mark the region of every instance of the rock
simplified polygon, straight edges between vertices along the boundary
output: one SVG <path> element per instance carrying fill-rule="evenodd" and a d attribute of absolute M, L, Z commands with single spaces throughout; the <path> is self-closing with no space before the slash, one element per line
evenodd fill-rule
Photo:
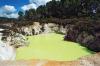
<path fill-rule="evenodd" d="M 86 47 L 86 48 L 96 52 L 99 52 L 100 50 L 100 46 L 99 48 L 100 43 L 99 45 L 100 35 L 100 29 L 99 31 L 100 27 L 100 23 L 95 24 L 97 23 L 93 24 L 95 23 L 83 22 L 78 22 L 74 25 L 69 25 L 68 31 L 65 36 L 64 39 L 64 40 L 69 41 L 76 42 L 80 44 L 82 46 Z"/>
<path fill-rule="evenodd" d="M 44 32 L 42 32 L 46 34 L 51 32 L 50 28 L 49 28 L 48 24 L 44 24 L 43 28 L 44 26 Z"/>
<path fill-rule="evenodd" d="M 62 26 L 60 26 L 59 31 L 59 33 L 64 34 L 66 34 L 66 28 L 65 28 Z"/>

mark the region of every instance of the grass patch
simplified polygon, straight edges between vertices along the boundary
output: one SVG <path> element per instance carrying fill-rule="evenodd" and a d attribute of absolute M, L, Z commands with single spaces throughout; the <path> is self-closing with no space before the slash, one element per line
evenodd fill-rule
<path fill-rule="evenodd" d="M 29 39 L 30 45 L 28 47 L 24 47 L 20 48 L 17 50 L 17 54 L 16 59 L 19 60 L 24 60 L 35 59 L 50 60 L 65 61 L 70 61 L 75 60 L 83 56 L 90 55 L 91 55 L 91 52 L 89 51 L 85 48 L 76 43 L 72 42 L 64 41 L 63 40 L 64 35 L 56 34 L 53 33 L 49 34 L 43 34 L 34 36 L 30 36 L 28 37 Z"/>

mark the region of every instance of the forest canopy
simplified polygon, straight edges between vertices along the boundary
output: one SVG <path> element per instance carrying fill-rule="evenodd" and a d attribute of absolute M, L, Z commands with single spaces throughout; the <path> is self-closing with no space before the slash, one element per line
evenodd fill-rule
<path fill-rule="evenodd" d="M 77 19 L 82 18 L 84 19 L 84 17 L 91 19 L 93 19 L 97 20 L 100 16 L 100 0 L 53 0 L 48 2 L 44 5 L 40 5 L 37 9 L 31 9 L 24 11 L 26 12 L 20 11 L 18 13 L 19 17 L 16 19 L 13 18 L 11 19 L 4 17 L 0 17 L 0 21 L 3 22 L 10 21 L 8 22 L 14 21 L 18 22 L 22 21 L 20 22 L 31 21 L 35 21 L 48 22 L 46 21 L 56 22 L 58 23 L 62 21 L 62 22 L 66 22 L 66 18 L 67 19 L 79 18 Z"/>
<path fill-rule="evenodd" d="M 74 17 L 89 17 L 94 18 L 92 19 L 99 18 L 100 16 L 100 0 L 61 0 L 59 1 L 53 0 L 47 3 L 45 4 L 47 5 L 42 5 L 40 6 L 36 9 L 32 9 L 25 11 L 25 15 L 22 11 L 19 11 L 18 15 L 19 13 L 19 19 L 21 20 L 25 19 L 23 20 L 36 20 L 40 19 L 53 18 L 59 18 L 64 19 Z"/>

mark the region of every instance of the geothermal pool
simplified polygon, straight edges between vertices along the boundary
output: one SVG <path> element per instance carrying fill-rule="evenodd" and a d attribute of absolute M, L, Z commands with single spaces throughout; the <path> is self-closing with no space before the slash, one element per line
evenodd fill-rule
<path fill-rule="evenodd" d="M 75 60 L 79 58 L 87 55 L 91 55 L 91 51 L 90 51 L 76 43 L 72 42 L 64 41 L 63 40 L 64 35 L 57 34 L 53 33 L 49 34 L 44 34 L 33 36 L 29 36 L 29 38 L 28 36 L 29 40 L 30 43 L 28 47 L 23 47 L 18 49 L 17 52 L 16 60 L 27 60 L 36 59 L 45 60 L 49 60 L 64 61 L 70 61 Z"/>

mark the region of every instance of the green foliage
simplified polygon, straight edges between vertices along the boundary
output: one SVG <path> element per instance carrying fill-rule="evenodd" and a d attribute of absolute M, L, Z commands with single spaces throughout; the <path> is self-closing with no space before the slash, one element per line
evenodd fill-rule
<path fill-rule="evenodd" d="M 30 9 L 30 10 L 25 12 L 25 16 L 23 17 L 27 20 L 31 20 L 30 19 L 32 20 L 35 19 L 36 11 L 35 9 Z"/>
<path fill-rule="evenodd" d="M 21 11 L 18 12 L 19 18 L 19 20 L 23 20 L 24 13 Z"/>
<path fill-rule="evenodd" d="M 39 20 L 37 19 L 51 18 L 51 17 L 58 18 L 63 18 L 67 19 L 65 18 L 78 17 L 96 17 L 97 19 L 97 16 L 96 15 L 100 13 L 100 5 L 99 7 L 100 3 L 99 5 L 100 1 L 98 0 L 61 0 L 59 1 L 53 0 L 49 2 L 45 5 L 43 5 L 39 6 L 35 11 L 35 9 L 31 9 L 25 12 L 25 17 L 24 15 L 25 19 L 30 20 L 31 19 L 32 20 L 36 19 Z M 94 8 L 96 11 L 96 12 L 94 15 L 93 10 Z M 19 12 L 20 17 L 21 15 L 21 13 Z"/>
<path fill-rule="evenodd" d="M 46 5 L 47 10 L 49 18 L 50 17 L 60 17 L 61 13 L 60 15 L 61 12 L 60 7 L 60 2 L 58 1 L 51 1 L 52 2 L 48 2 Z"/>
<path fill-rule="evenodd" d="M 36 11 L 38 16 L 41 18 L 45 18 L 47 16 L 43 16 L 46 15 L 47 13 L 46 14 L 47 10 L 45 6 L 46 5 L 42 5 L 38 7 Z"/>

